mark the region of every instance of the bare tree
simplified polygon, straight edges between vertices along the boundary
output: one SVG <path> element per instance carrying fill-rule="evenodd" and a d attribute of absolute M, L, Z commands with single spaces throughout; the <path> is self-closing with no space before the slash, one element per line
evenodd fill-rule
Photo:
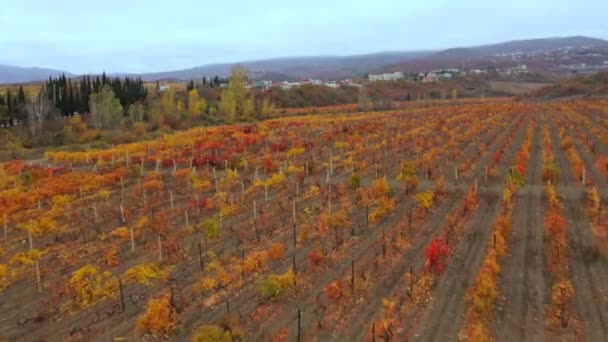
<path fill-rule="evenodd" d="M 43 86 L 36 96 L 32 97 L 28 102 L 27 107 L 27 122 L 30 132 L 33 136 L 42 134 L 42 127 L 43 123 L 48 117 L 50 113 L 53 106 L 47 95 L 46 89 L 47 88 Z"/>

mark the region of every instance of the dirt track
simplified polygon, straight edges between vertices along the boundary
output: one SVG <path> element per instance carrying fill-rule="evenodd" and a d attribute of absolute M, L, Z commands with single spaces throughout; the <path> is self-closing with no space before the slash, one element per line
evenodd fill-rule
<path fill-rule="evenodd" d="M 582 321 L 585 340 L 592 341 L 599 341 L 608 337 L 608 308 L 602 298 L 602 291 L 608 283 L 608 268 L 605 260 L 600 257 L 594 249 L 593 239 L 589 224 L 581 209 L 584 204 L 586 193 L 573 175 L 563 151 L 553 144 L 555 153 L 562 177 L 558 181 L 565 188 L 562 192 L 564 205 L 564 210 L 568 224 L 568 237 L 571 243 L 569 256 L 571 277 L 575 291 L 575 305 Z M 558 142 L 557 127 L 552 124 L 552 139 Z"/>
<path fill-rule="evenodd" d="M 526 176 L 526 185 L 516 195 L 516 203 L 513 213 L 512 235 L 507 244 L 511 247 L 505 259 L 501 264 L 502 270 L 499 280 L 499 290 L 503 296 L 502 301 L 498 303 L 495 311 L 497 315 L 494 325 L 494 330 L 498 332 L 499 341 L 532 341 L 544 339 L 544 304 L 546 290 L 544 280 L 542 223 L 543 211 L 541 195 L 542 191 L 540 173 L 542 166 L 542 160 L 540 147 L 541 137 L 540 125 L 537 125 L 531 151 L 529 163 L 529 170 Z"/>

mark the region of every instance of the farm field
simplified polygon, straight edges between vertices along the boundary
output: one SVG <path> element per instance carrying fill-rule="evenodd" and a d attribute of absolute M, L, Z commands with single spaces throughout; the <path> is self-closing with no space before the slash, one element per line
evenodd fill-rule
<path fill-rule="evenodd" d="M 248 124 L 192 129 L 155 140 L 86 152 L 48 152 L 43 163 L 14 160 L 0 165 L 0 340 L 17 341 L 143 340 L 152 341 L 455 341 L 600 341 L 608 339 L 608 211 L 604 207 L 608 198 L 608 101 L 579 100 L 572 103 L 489 101 L 375 112 L 290 117 Z"/>

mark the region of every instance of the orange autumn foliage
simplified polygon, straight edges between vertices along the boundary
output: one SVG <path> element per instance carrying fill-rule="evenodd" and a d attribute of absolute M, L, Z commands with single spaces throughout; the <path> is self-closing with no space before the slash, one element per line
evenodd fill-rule
<path fill-rule="evenodd" d="M 285 252 L 285 245 L 282 243 L 276 243 L 272 245 L 268 251 L 268 255 L 271 259 L 276 260 L 280 259 L 284 256 Z"/>
<path fill-rule="evenodd" d="M 342 285 L 340 281 L 336 281 L 332 282 L 325 287 L 324 291 L 328 298 L 334 302 L 335 303 L 336 303 L 341 299 L 343 294 Z"/>
<path fill-rule="evenodd" d="M 465 196 L 464 210 L 467 212 L 472 211 L 477 205 L 479 200 L 477 194 L 473 188 L 469 189 L 469 190 Z"/>
<path fill-rule="evenodd" d="M 171 304 L 171 296 L 168 291 L 164 291 L 160 297 L 151 299 L 148 303 L 144 312 L 137 320 L 137 329 L 141 332 L 147 332 L 156 336 L 162 336 L 170 334 L 175 328 L 181 319 Z"/>

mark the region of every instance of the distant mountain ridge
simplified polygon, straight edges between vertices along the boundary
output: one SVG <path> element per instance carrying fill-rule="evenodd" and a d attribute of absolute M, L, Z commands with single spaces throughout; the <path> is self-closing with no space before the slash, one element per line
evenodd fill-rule
<path fill-rule="evenodd" d="M 595 46 L 603 48 L 598 58 L 608 58 L 608 41 L 584 36 L 573 36 L 509 41 L 501 43 L 467 47 L 452 48 L 440 51 L 412 51 L 382 52 L 369 54 L 346 56 L 318 56 L 277 58 L 230 63 L 210 64 L 179 70 L 138 74 L 126 73 L 113 73 L 108 75 L 142 77 L 145 81 L 202 79 L 202 77 L 225 76 L 229 75 L 231 67 L 235 64 L 243 64 L 257 79 L 269 79 L 274 81 L 312 78 L 325 80 L 361 77 L 368 73 L 391 71 L 422 72 L 444 67 L 475 67 L 482 65 L 506 63 L 515 61 L 515 56 L 524 55 L 528 57 L 516 61 L 520 63 L 528 62 L 541 68 L 544 64 L 537 59 L 539 55 L 568 49 Z M 50 76 L 65 74 L 70 77 L 75 77 L 70 73 L 52 69 L 15 67 L 8 65 L 0 65 L 0 84 L 33 82 L 46 80 Z M 575 60 L 584 62 L 586 60 L 579 58 Z M 533 59 L 527 58 L 532 55 L 537 57 Z"/>
<path fill-rule="evenodd" d="M 19 83 L 35 82 L 48 79 L 51 76 L 59 76 L 64 74 L 68 77 L 75 76 L 68 72 L 53 69 L 34 67 L 21 67 L 3 64 L 0 64 L 0 84 Z"/>
<path fill-rule="evenodd" d="M 231 68 L 234 64 L 241 64 L 254 74 L 274 74 L 272 78 L 278 78 L 282 75 L 284 79 L 303 79 L 308 78 L 331 79 L 337 79 L 362 76 L 367 72 L 381 67 L 385 65 L 423 57 L 431 54 L 431 51 L 415 51 L 413 52 L 386 52 L 362 55 L 344 56 L 322 56 L 277 58 L 262 60 L 205 65 L 182 70 L 142 74 L 142 78 L 146 80 L 169 79 L 200 79 L 204 76 L 208 77 L 217 75 L 222 76 L 228 76 Z"/>
<path fill-rule="evenodd" d="M 608 41 L 600 39 L 581 36 L 572 36 L 570 37 L 558 37 L 510 41 L 496 44 L 468 47 L 452 48 L 439 52 L 434 56 L 445 56 L 472 57 L 476 58 L 492 56 L 500 54 L 520 52 L 522 53 L 545 52 L 550 52 L 570 47 L 575 48 L 585 46 L 593 46 L 608 45 Z"/>
<path fill-rule="evenodd" d="M 529 65 L 541 71 L 552 72 L 559 72 L 559 65 L 572 62 L 583 63 L 589 62 L 598 63 L 608 59 L 608 41 L 601 39 L 579 36 L 559 37 L 537 39 L 517 40 L 495 44 L 467 47 L 451 48 L 420 58 L 414 59 L 383 67 L 380 71 L 394 71 L 421 72 L 444 68 L 466 68 L 470 69 L 491 66 L 499 67 L 516 64 L 524 64 Z M 583 56 L 574 54 L 566 59 L 561 59 L 560 53 L 571 50 L 581 52 Z M 591 47 L 597 48 L 594 56 L 589 55 L 585 57 L 583 49 Z"/>

